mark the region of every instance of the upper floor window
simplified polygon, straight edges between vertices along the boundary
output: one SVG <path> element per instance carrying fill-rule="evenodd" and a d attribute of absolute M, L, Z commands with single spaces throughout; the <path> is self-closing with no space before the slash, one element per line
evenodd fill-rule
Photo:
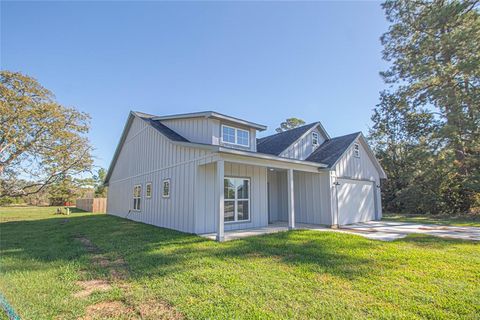
<path fill-rule="evenodd" d="M 354 145 L 354 156 L 358 158 L 360 157 L 360 152 L 359 145 L 360 144 L 356 143 Z"/>
<path fill-rule="evenodd" d="M 242 146 L 249 147 L 250 135 L 249 131 L 224 125 L 222 125 L 222 142 L 226 143 L 239 145 Z"/>
<path fill-rule="evenodd" d="M 319 134 L 317 132 L 313 132 L 312 135 L 312 145 L 313 147 L 317 147 L 319 144 Z"/>

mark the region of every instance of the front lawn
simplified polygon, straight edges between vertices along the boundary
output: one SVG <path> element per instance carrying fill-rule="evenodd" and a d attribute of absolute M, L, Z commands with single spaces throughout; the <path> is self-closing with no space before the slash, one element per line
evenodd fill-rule
<path fill-rule="evenodd" d="M 443 215 L 427 215 L 401 214 L 387 213 L 383 215 L 382 219 L 387 221 L 406 222 L 412 223 L 431 224 L 435 224 L 455 226 L 463 226 L 480 227 L 480 214 L 474 215 L 457 215 L 453 216 Z"/>
<path fill-rule="evenodd" d="M 101 214 L 75 213 L 69 216 L 55 216 L 55 208 L 0 208 L 0 267 L 0 290 L 24 319 L 96 319 L 101 318 L 146 319 L 179 318 L 198 319 L 214 318 L 223 319 L 296 319 L 335 318 L 339 319 L 382 318 L 478 319 L 480 312 L 480 243 L 429 237 L 416 235 L 392 242 L 381 242 L 343 233 L 308 231 L 292 231 L 222 243 L 218 243 L 198 237 Z"/>

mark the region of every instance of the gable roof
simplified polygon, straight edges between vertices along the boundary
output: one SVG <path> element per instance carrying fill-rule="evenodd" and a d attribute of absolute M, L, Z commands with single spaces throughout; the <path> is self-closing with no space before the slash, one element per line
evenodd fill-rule
<path fill-rule="evenodd" d="M 296 141 L 307 132 L 315 127 L 321 123 L 315 122 L 309 124 L 292 129 L 272 135 L 263 138 L 257 139 L 257 152 L 275 155 L 279 155 L 293 143 Z"/>
<path fill-rule="evenodd" d="M 188 113 L 182 114 L 178 114 L 163 116 L 157 116 L 153 117 L 153 120 L 170 120 L 177 119 L 194 118 L 198 117 L 213 118 L 225 120 L 239 124 L 254 128 L 260 131 L 264 131 L 268 128 L 264 125 L 259 124 L 227 115 L 212 111 L 204 111 L 202 112 Z"/>
<path fill-rule="evenodd" d="M 326 141 L 307 157 L 307 161 L 319 162 L 322 163 L 327 164 L 330 169 L 344 153 L 348 148 L 356 139 L 362 133 L 360 132 L 350 134 L 333 138 Z"/>
<path fill-rule="evenodd" d="M 140 112 L 131 111 L 128 118 L 124 128 L 122 134 L 121 138 L 117 146 L 105 178 L 104 185 L 108 185 L 109 180 L 121 150 L 122 146 L 126 139 L 130 128 L 132 124 L 135 117 L 137 117 L 141 119 L 147 123 L 152 127 L 170 140 L 178 142 L 188 142 L 190 141 L 166 126 L 159 121 L 152 120 L 156 116 Z"/>

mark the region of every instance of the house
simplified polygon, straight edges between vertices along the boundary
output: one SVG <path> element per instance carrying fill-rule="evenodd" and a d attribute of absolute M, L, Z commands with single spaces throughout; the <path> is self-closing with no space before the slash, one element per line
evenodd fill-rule
<path fill-rule="evenodd" d="M 296 223 L 318 224 L 332 227 L 381 218 L 380 180 L 387 177 L 361 132 L 331 138 L 319 121 L 280 133 L 257 139 L 257 132 L 266 130 L 266 126 L 215 112 L 203 112 L 165 116 L 157 116 L 131 111 L 106 177 L 105 184 L 109 186 L 107 213 L 158 226 L 195 234 L 216 233 L 217 240 L 223 241 L 225 231 L 243 229 L 265 227 L 272 223 L 284 220 L 292 230 Z"/>

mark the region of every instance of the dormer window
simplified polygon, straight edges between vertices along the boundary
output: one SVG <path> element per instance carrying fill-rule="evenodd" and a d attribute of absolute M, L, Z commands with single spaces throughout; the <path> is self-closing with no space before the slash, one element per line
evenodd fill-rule
<path fill-rule="evenodd" d="M 249 131 L 240 129 L 239 128 L 231 127 L 226 125 L 222 125 L 222 142 L 229 144 L 239 145 L 240 146 L 249 147 L 250 135 Z"/>
<path fill-rule="evenodd" d="M 357 143 L 355 143 L 354 146 L 354 157 L 359 158 L 360 156 L 359 144 Z"/>
<path fill-rule="evenodd" d="M 319 146 L 319 136 L 317 132 L 313 132 L 312 135 L 312 146 L 315 148 Z"/>

